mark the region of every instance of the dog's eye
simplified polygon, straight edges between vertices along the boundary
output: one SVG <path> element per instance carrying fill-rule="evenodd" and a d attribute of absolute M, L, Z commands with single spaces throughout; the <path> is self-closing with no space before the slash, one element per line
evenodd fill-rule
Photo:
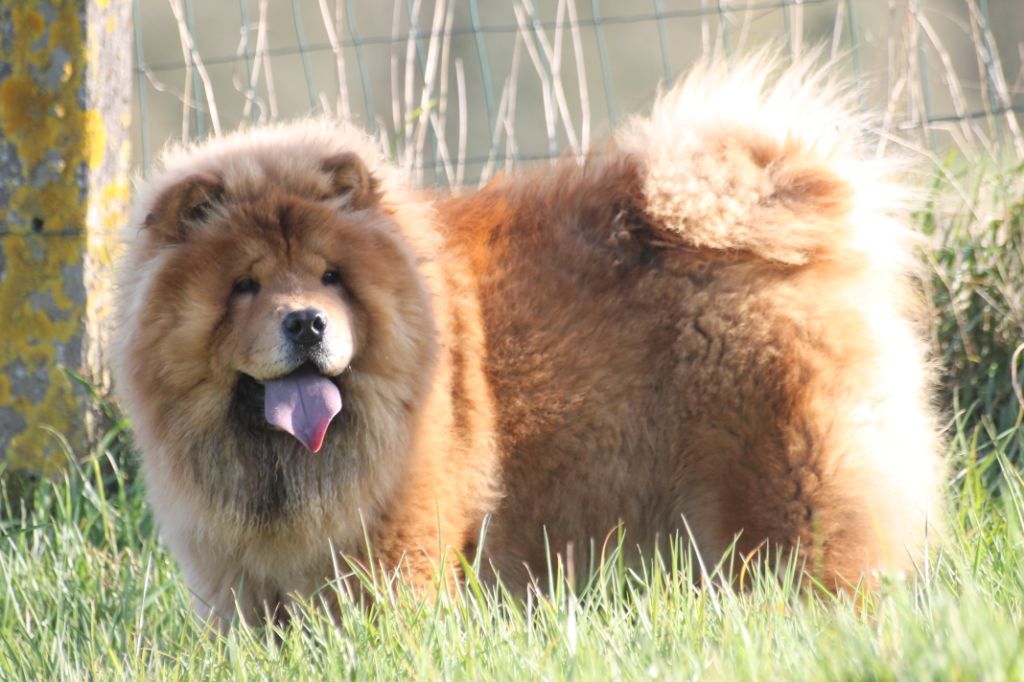
<path fill-rule="evenodd" d="M 321 279 L 322 283 L 327 286 L 341 283 L 341 277 L 339 272 L 335 270 L 327 270 L 323 275 Z"/>
<path fill-rule="evenodd" d="M 257 294 L 260 288 L 260 284 L 255 280 L 251 278 L 244 278 L 235 282 L 233 289 L 233 294 Z"/>

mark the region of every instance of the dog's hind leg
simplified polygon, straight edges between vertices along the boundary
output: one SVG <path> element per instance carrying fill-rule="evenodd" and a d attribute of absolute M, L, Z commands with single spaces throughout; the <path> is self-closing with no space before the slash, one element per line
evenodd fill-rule
<path fill-rule="evenodd" d="M 737 290 L 735 273 L 722 276 L 742 302 L 710 294 L 707 312 L 697 320 L 708 351 L 677 369 L 689 416 L 678 435 L 686 450 L 678 477 L 683 510 L 698 529 L 698 545 L 712 562 L 736 540 L 736 564 L 755 557 L 784 560 L 792 553 L 807 572 L 833 590 L 855 583 L 876 571 L 912 571 L 940 532 L 943 470 L 932 411 L 927 399 L 928 368 L 922 361 L 924 351 L 910 323 L 901 317 L 891 298 L 861 271 L 839 269 L 831 265 L 768 273 Z M 694 340 L 681 337 L 679 356 L 693 357 Z"/>

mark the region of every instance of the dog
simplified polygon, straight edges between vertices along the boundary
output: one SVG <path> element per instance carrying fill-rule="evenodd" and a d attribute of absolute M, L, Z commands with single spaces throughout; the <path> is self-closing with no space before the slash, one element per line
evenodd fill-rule
<path fill-rule="evenodd" d="M 652 113 L 617 130 L 604 152 L 495 180 L 478 191 L 444 197 L 417 191 L 368 136 L 345 123 L 309 121 L 248 130 L 171 151 L 137 194 L 128 249 L 120 264 L 115 377 L 122 406 L 130 414 L 154 516 L 189 585 L 199 617 L 223 624 L 284 614 L 296 596 L 311 596 L 350 562 L 399 572 L 424 595 L 459 584 L 463 557 L 480 562 L 482 576 L 521 592 L 546 573 L 552 555 L 569 556 L 583 578 L 611 532 L 646 557 L 681 535 L 706 567 L 729 555 L 769 566 L 783 556 L 832 591 L 845 589 L 882 572 L 911 570 L 941 529 L 943 469 L 924 332 L 928 317 L 915 284 L 912 232 L 906 227 L 898 162 L 873 158 L 848 95 L 807 62 L 781 70 L 762 57 L 734 65 L 702 64 L 656 101 Z"/>

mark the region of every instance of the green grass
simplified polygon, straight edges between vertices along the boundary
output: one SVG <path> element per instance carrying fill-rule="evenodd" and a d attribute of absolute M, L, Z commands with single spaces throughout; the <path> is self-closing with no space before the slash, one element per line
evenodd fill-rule
<path fill-rule="evenodd" d="M 0 679 L 160 678 L 176 679 L 408 677 L 628 679 L 1024 679 L 1024 482 L 1018 469 L 1024 449 L 1024 429 L 1010 379 L 1012 353 L 1024 339 L 1021 202 L 1017 170 L 977 179 L 969 199 L 937 189 L 920 220 L 935 242 L 933 292 L 941 317 L 934 343 L 946 369 L 941 397 L 950 420 L 950 534 L 912 580 L 886 580 L 880 590 L 857 599 L 799 596 L 790 582 L 753 579 L 753 587 L 743 593 L 693 586 L 671 558 L 630 571 L 612 558 L 593 582 L 574 593 L 560 581 L 549 597 L 522 603 L 471 585 L 461 594 L 424 606 L 400 587 L 392 600 L 368 611 L 345 601 L 341 626 L 326 621 L 313 607 L 286 629 L 235 628 L 226 637 L 210 633 L 190 617 L 187 591 L 176 566 L 161 546 L 131 466 L 125 434 L 115 429 L 95 454 L 68 468 L 59 479 L 36 482 L 17 495 L 0 490 Z"/>
<path fill-rule="evenodd" d="M 931 288 L 938 314 L 935 344 L 943 372 L 943 402 L 948 412 L 965 411 L 967 421 L 982 423 L 992 436 L 994 430 L 1005 430 L 1017 421 L 1020 404 L 1014 395 L 1011 364 L 1015 351 L 1024 345 L 1024 165 L 998 172 L 984 168 L 980 169 L 957 177 L 951 173 L 937 174 L 931 194 L 919 216 L 922 230 L 933 239 L 933 249 L 928 255 L 934 275 Z M 1015 444 L 1007 455 L 1020 464 L 1024 454 Z M 964 163 L 958 156 L 950 156 L 950 166 Z M 1017 374 L 1020 378 L 1022 358 L 1018 358 Z"/>
<path fill-rule="evenodd" d="M 159 543 L 137 485 L 116 470 L 110 459 L 91 459 L 59 480 L 38 484 L 30 506 L 8 512 L 0 541 L 0 677 L 49 679 L 97 676 L 180 678 L 406 677 L 413 676 L 519 679 L 524 677 L 769 679 L 930 678 L 1024 678 L 1024 481 L 1003 455 L 1011 439 L 1020 445 L 1020 429 L 981 453 L 966 438 L 955 446 L 964 463 L 955 486 L 952 537 L 920 570 L 917 581 L 892 580 L 861 599 L 798 596 L 790 583 L 757 580 L 747 593 L 695 587 L 678 571 L 657 563 L 637 573 L 612 560 L 595 582 L 576 595 L 561 587 L 548 599 L 525 604 L 474 589 L 433 606 L 419 604 L 402 589 L 392 603 L 369 612 L 347 603 L 341 627 L 335 627 L 311 608 L 300 622 L 282 630 L 236 628 L 226 637 L 211 634 L 189 617 L 188 595 L 176 567 Z M 996 487 L 987 484 L 992 467 L 1003 472 Z"/>

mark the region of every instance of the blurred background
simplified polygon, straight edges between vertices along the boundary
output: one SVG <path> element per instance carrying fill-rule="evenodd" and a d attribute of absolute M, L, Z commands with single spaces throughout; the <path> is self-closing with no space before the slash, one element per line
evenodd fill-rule
<path fill-rule="evenodd" d="M 475 0 L 239 0 L 235 2 L 195 2 L 191 0 L 134 0 L 136 75 L 134 149 L 136 165 L 144 170 L 153 154 L 171 139 L 199 137 L 248 123 L 323 114 L 350 118 L 381 136 L 395 160 L 412 165 L 423 183 L 474 184 L 515 161 L 541 159 L 601 142 L 610 128 L 630 114 L 647 111 L 660 85 L 670 82 L 702 55 L 735 56 L 769 43 L 792 55 L 818 48 L 861 85 L 863 107 L 879 113 L 878 125 L 898 141 L 942 154 L 952 145 L 997 156 L 1010 147 L 1023 154 L 1017 115 L 1023 110 L 1024 1 L 1012 0 L 514 0 L 507 2 Z"/>

